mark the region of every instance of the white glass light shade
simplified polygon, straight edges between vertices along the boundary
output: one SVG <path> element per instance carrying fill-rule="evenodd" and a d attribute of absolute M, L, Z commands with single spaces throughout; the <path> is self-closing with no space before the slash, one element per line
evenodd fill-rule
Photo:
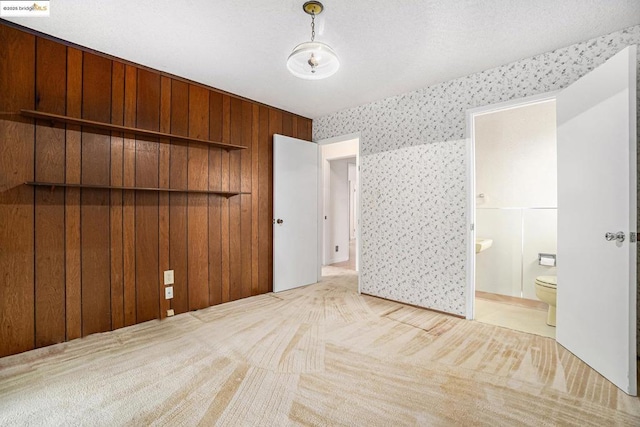
<path fill-rule="evenodd" d="M 292 74 L 302 79 L 317 80 L 329 77 L 337 72 L 340 66 L 338 58 L 336 54 L 331 47 L 321 42 L 312 41 L 302 43 L 295 47 L 293 51 L 288 58 L 287 63 L 287 67 Z"/>

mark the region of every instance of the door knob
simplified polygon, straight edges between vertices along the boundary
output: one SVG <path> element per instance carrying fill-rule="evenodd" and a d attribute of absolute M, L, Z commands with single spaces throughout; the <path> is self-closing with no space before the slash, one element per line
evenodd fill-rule
<path fill-rule="evenodd" d="M 278 224 L 282 224 L 283 222 L 283 220 L 281 219 L 277 219 L 276 222 Z"/>
<path fill-rule="evenodd" d="M 605 234 L 605 238 L 607 241 L 611 241 L 615 240 L 619 242 L 624 242 L 625 238 L 625 233 L 621 231 L 617 233 L 608 232 Z"/>

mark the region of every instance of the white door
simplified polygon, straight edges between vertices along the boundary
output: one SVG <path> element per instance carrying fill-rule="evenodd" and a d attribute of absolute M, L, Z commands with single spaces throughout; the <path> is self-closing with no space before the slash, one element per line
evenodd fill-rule
<path fill-rule="evenodd" d="M 279 135 L 274 135 L 273 147 L 274 155 L 274 216 L 273 233 L 274 275 L 273 291 L 278 292 L 318 282 L 318 196 L 318 144 Z"/>
<path fill-rule="evenodd" d="M 630 239 L 630 233 L 635 233 L 637 217 L 636 206 L 636 46 L 624 49 L 599 67 L 559 93 L 557 97 L 558 181 L 558 276 L 557 299 L 557 341 L 625 392 L 632 395 L 637 394 L 636 365 L 636 243 Z M 606 240 L 607 232 L 624 234 L 624 240 Z"/>

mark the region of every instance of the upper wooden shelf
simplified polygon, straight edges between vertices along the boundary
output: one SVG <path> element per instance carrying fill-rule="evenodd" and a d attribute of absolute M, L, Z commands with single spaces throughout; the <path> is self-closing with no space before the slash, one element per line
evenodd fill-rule
<path fill-rule="evenodd" d="M 246 147 L 237 145 L 194 138 L 166 133 L 106 123 L 43 112 L 23 109 L 20 112 L 23 116 L 63 123 L 85 126 L 106 130 L 126 133 L 155 138 L 163 138 L 187 142 L 195 142 L 209 145 L 227 150 L 235 150 L 246 149 Z"/>

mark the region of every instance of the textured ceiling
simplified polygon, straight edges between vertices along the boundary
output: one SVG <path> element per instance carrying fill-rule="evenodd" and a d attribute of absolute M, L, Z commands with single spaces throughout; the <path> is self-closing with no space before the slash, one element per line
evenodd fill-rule
<path fill-rule="evenodd" d="M 294 78 L 285 67 L 286 59 L 294 46 L 310 38 L 310 18 L 301 10 L 302 0 L 152 0 L 52 0 L 50 18 L 10 18 L 12 22 L 103 52 L 196 81 L 267 104 L 312 118 L 456 78 L 568 45 L 640 23 L 640 0 L 426 0 L 422 1 L 324 0 L 325 12 L 316 19 L 316 39 L 332 46 L 341 59 L 341 68 L 336 75 L 321 81 L 307 81 Z"/>

